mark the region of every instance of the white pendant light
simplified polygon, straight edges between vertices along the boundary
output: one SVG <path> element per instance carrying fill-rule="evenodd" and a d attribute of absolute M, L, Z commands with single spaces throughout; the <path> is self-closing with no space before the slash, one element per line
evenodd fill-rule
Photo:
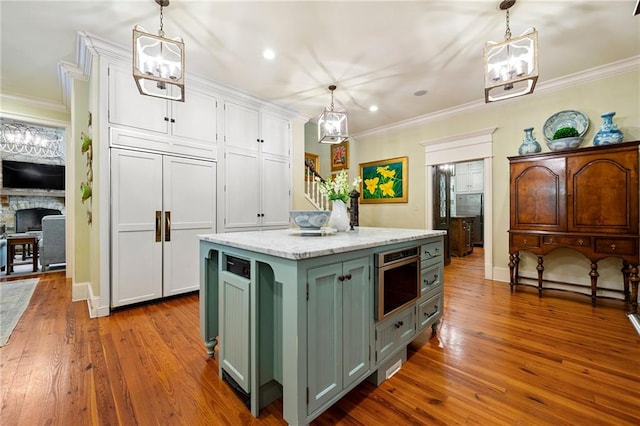
<path fill-rule="evenodd" d="M 318 142 L 328 144 L 338 144 L 348 139 L 348 119 L 346 111 L 334 111 L 333 92 L 337 87 L 333 84 L 328 87 L 331 92 L 331 104 L 329 109 L 325 109 L 318 119 Z"/>
<path fill-rule="evenodd" d="M 4 154 L 15 154 L 34 157 L 47 158 L 63 158 L 63 135 L 61 129 L 50 128 L 11 121 L 2 120 L 0 123 L 0 152 Z"/>
<path fill-rule="evenodd" d="M 484 51 L 485 89 L 485 102 L 488 103 L 533 93 L 534 88 L 538 78 L 537 32 L 534 28 L 530 28 L 517 38 L 511 38 L 511 31 L 509 25 L 509 9 L 515 4 L 516 0 L 504 0 L 499 5 L 500 10 L 506 10 L 506 25 L 505 40 L 499 43 L 490 41 L 486 43 Z"/>
<path fill-rule="evenodd" d="M 169 0 L 154 0 L 160 7 L 160 28 L 157 35 L 149 33 L 139 25 L 133 29 L 133 75 L 140 93 L 146 95 L 178 101 L 184 101 L 184 65 L 185 53 L 184 44 L 181 38 L 168 39 L 164 37 L 163 20 L 163 8 L 169 5 Z"/>

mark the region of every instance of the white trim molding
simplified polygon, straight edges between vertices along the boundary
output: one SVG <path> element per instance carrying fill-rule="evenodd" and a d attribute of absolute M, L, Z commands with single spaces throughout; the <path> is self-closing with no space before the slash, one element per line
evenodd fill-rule
<path fill-rule="evenodd" d="M 72 288 L 72 302 L 80 301 L 88 299 L 88 295 L 90 291 L 90 282 L 82 282 L 80 283 L 73 283 Z"/>

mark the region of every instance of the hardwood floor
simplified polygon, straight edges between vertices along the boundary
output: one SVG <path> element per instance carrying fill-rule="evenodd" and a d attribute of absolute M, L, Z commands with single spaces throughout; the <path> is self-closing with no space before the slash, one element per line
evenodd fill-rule
<path fill-rule="evenodd" d="M 408 361 L 394 377 L 377 387 L 365 381 L 312 423 L 316 425 L 406 425 L 482 424 L 487 425 L 640 425 L 640 338 L 625 315 L 627 309 L 621 301 L 603 300 L 594 309 L 588 296 L 548 290 L 540 300 L 534 288 L 523 288 L 511 295 L 508 284 L 483 280 L 481 249 L 470 256 L 454 260 L 445 269 L 445 311 L 437 335 L 421 334 L 409 347 Z M 116 312 L 109 317 L 89 320 L 85 302 L 71 303 L 71 289 L 62 272 L 42 275 L 30 304 L 6 346 L 0 349 L 1 425 L 283 425 L 281 401 L 266 407 L 256 420 L 217 375 L 217 360 L 208 358 L 199 336 L 198 297 L 194 294 Z"/>

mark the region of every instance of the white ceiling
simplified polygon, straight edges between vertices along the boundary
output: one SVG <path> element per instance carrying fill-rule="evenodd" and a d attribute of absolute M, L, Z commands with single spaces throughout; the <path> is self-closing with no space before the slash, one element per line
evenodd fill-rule
<path fill-rule="evenodd" d="M 310 117 L 317 117 L 330 102 L 329 85 L 336 84 L 335 101 L 336 109 L 345 108 L 350 112 L 350 133 L 357 133 L 483 99 L 483 48 L 486 41 L 502 41 L 505 33 L 505 13 L 498 8 L 499 0 L 353 1 L 201 1 L 173 0 L 164 11 L 164 28 L 167 37 L 181 36 L 185 40 L 187 72 L 239 89 L 290 108 Z M 62 96 L 56 66 L 58 60 L 76 62 L 76 32 L 82 31 L 129 48 L 134 25 L 139 24 L 154 33 L 159 27 L 159 6 L 152 0 L 0 1 L 1 37 L 1 92 L 61 104 Z M 636 0 L 518 0 L 510 12 L 510 27 L 514 38 L 533 25 L 539 32 L 539 85 L 578 72 L 640 55 L 640 16 L 633 16 Z M 267 47 L 275 50 L 277 56 L 272 62 L 262 59 L 262 50 Z M 428 90 L 427 94 L 419 97 L 412 94 L 419 90 Z M 380 108 L 375 114 L 368 110 L 373 103 Z"/>

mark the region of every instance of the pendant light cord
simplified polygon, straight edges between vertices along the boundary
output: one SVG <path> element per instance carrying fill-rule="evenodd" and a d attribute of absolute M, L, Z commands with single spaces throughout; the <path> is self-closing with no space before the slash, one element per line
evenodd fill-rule
<path fill-rule="evenodd" d="M 509 24 L 509 9 L 507 9 L 506 12 L 506 25 L 505 38 L 506 40 L 510 40 L 512 35 L 511 32 Z"/>
<path fill-rule="evenodd" d="M 163 22 L 163 7 L 164 6 L 160 5 L 160 27 L 159 32 L 158 32 L 161 37 L 164 37 Z"/>

